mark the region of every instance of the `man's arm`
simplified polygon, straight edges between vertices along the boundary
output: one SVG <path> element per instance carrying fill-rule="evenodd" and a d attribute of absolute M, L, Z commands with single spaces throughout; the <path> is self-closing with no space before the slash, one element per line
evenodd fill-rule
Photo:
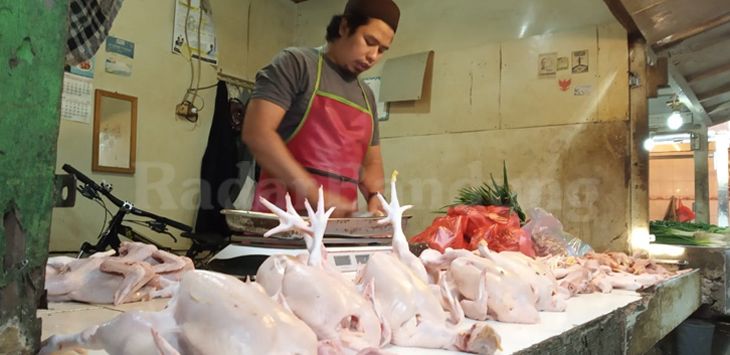
<path fill-rule="evenodd" d="M 373 197 L 373 193 L 379 192 L 382 194 L 384 190 L 384 174 L 381 151 L 380 145 L 375 145 L 373 146 L 369 146 L 363 161 L 359 187 L 361 192 L 367 201 L 368 207 L 368 211 L 373 212 L 378 212 L 383 210 L 378 199 Z"/>
<path fill-rule="evenodd" d="M 249 104 L 246 113 L 242 131 L 242 139 L 251 151 L 260 166 L 275 178 L 286 184 L 287 189 L 307 198 L 314 207 L 318 199 L 318 187 L 316 182 L 311 176 L 295 159 L 278 133 L 277 129 L 285 114 L 285 110 L 275 103 L 262 99 L 252 99 Z M 332 194 L 325 194 L 325 202 L 328 207 L 332 206 L 337 207 L 332 217 L 339 217 L 346 216 L 354 212 L 354 207 L 339 196 Z"/>
<path fill-rule="evenodd" d="M 252 99 L 247 108 L 242 133 L 242 139 L 251 151 L 259 165 L 274 177 L 282 180 L 290 190 L 296 191 L 305 196 L 309 196 L 309 190 L 316 189 L 314 181 L 306 171 L 294 158 L 277 132 L 277 129 L 285 114 L 285 110 L 276 104 L 262 99 Z"/>

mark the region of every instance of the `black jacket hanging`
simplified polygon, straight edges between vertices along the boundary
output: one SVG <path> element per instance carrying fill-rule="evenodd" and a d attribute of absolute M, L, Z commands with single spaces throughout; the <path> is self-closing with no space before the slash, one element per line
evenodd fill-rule
<path fill-rule="evenodd" d="M 239 159 L 240 131 L 235 130 L 231 123 L 231 114 L 227 87 L 225 82 L 219 80 L 217 88 L 216 99 L 213 119 L 208 139 L 208 143 L 201 163 L 201 180 L 200 203 L 195 226 L 195 233 L 214 233 L 229 237 L 230 231 L 226 224 L 225 217 L 220 211 L 231 206 L 231 195 L 230 190 L 233 186 L 238 184 L 239 172 L 237 165 Z"/>

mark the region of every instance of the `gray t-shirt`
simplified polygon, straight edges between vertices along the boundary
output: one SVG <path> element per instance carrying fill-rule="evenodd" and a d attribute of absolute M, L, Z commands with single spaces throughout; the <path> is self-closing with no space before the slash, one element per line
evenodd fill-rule
<path fill-rule="evenodd" d="M 252 98 L 263 99 L 274 103 L 286 110 L 285 115 L 277 130 L 281 137 L 285 139 L 291 135 L 302 120 L 307 108 L 310 98 L 314 91 L 316 83 L 319 52 L 318 48 L 306 48 L 293 47 L 282 50 L 271 63 L 257 73 Z M 324 56 L 320 86 L 320 90 L 340 96 L 363 107 L 367 107 L 357 77 L 342 70 Z M 363 83 L 362 87 L 366 93 L 373 116 L 373 133 L 371 145 L 379 145 L 379 133 L 375 100 L 372 92 L 368 86 Z"/>

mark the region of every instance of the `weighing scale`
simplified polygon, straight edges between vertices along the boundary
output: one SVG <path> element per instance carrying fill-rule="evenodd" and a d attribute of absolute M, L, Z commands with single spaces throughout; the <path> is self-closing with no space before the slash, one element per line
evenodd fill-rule
<path fill-rule="evenodd" d="M 231 237 L 231 243 L 215 255 L 208 264 L 209 269 L 239 277 L 254 276 L 259 267 L 269 256 L 278 254 L 297 255 L 307 252 L 306 247 L 302 237 L 292 232 L 281 233 L 264 238 L 263 234 L 279 224 L 278 218 L 275 214 L 238 210 L 226 210 L 220 212 L 225 215 L 228 226 L 234 233 Z M 381 225 L 376 222 L 383 217 L 354 217 L 350 218 L 330 218 L 323 239 L 328 254 L 327 261 L 347 276 L 353 277 L 359 265 L 366 263 L 374 252 L 391 252 L 392 228 L 390 224 Z M 410 216 L 404 216 L 402 223 L 404 228 Z"/>

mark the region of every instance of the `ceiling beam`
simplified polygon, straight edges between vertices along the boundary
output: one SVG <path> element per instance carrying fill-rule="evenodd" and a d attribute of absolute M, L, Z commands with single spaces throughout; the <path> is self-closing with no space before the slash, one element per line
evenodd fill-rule
<path fill-rule="evenodd" d="M 684 31 L 674 33 L 657 41 L 654 46 L 657 49 L 664 49 L 686 39 L 711 29 L 725 24 L 730 22 L 730 13 L 725 13 L 725 14 L 700 24 Z"/>
<path fill-rule="evenodd" d="M 712 115 L 716 114 L 723 111 L 730 110 L 730 100 L 726 102 L 722 103 L 713 107 L 708 109 L 708 113 Z"/>
<path fill-rule="evenodd" d="M 657 53 L 663 54 L 667 53 L 669 57 L 672 57 L 674 62 L 682 61 L 687 57 L 691 57 L 698 54 L 703 51 L 707 50 L 711 50 L 716 46 L 723 46 L 727 44 L 727 39 L 730 38 L 730 30 L 715 34 L 704 33 L 693 38 L 683 41 L 677 43 L 664 49 L 657 50 Z"/>
<path fill-rule="evenodd" d="M 702 95 L 698 96 L 699 100 L 702 102 L 707 101 L 716 97 L 730 93 L 730 83 L 726 83 L 726 84 L 702 94 Z"/>
<path fill-rule="evenodd" d="M 730 71 L 730 62 L 723 64 L 709 69 L 696 74 L 691 75 L 687 75 L 686 79 L 690 84 L 694 84 L 703 80 L 714 77 L 718 75 L 723 74 Z"/>
<path fill-rule="evenodd" d="M 624 28 L 627 32 L 630 38 L 634 38 L 643 37 L 635 22 L 631 15 L 621 1 L 622 0 L 604 0 L 604 2 L 617 20 Z"/>
<path fill-rule="evenodd" d="M 707 113 L 687 81 L 674 64 L 668 62 L 669 81 L 670 85 L 675 89 L 680 99 L 690 110 L 693 114 L 701 119 L 707 126 L 711 126 L 713 123 L 711 119 Z"/>

